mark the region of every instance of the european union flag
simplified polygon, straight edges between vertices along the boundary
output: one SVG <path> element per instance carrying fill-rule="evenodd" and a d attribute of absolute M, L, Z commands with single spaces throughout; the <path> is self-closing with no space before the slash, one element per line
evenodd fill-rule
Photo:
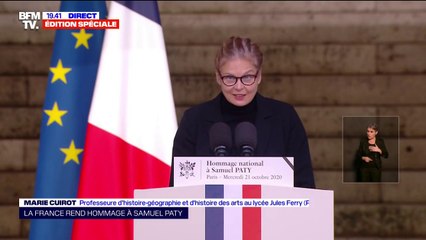
<path fill-rule="evenodd" d="M 50 65 L 47 88 L 43 111 L 35 191 L 35 198 L 75 198 L 77 194 L 81 162 L 83 158 L 87 123 L 98 67 L 103 42 L 104 30 L 90 30 L 81 29 L 77 30 L 56 30 L 53 53 Z M 31 221 L 30 234 L 30 239 L 71 239 L 72 227 L 73 220 L 41 219 Z M 60 11 L 69 12 L 99 12 L 101 20 L 106 18 L 106 1 L 62 1 Z"/>

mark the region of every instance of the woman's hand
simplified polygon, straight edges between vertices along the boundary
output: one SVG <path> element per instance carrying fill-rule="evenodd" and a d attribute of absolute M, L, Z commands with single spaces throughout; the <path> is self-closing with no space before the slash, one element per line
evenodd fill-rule
<path fill-rule="evenodd" d="M 382 152 L 380 148 L 375 144 L 375 146 L 369 146 L 369 150 L 372 152 L 380 152 L 378 153 L 382 154 Z"/>
<path fill-rule="evenodd" d="M 366 156 L 364 156 L 363 155 L 362 160 L 368 163 L 369 162 L 374 161 L 372 159 Z"/>

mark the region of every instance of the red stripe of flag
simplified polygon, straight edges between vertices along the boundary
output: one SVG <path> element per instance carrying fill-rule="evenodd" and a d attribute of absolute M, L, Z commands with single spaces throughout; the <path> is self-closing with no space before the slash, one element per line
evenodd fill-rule
<path fill-rule="evenodd" d="M 261 207 L 243 207 L 243 240 L 261 240 Z M 243 198 L 261 198 L 261 185 L 243 185 Z"/>
<path fill-rule="evenodd" d="M 168 186 L 170 167 L 154 157 L 139 149 L 127 143 L 121 139 L 95 126 L 89 124 L 87 130 L 87 135 L 85 153 L 82 168 L 78 196 L 80 198 L 134 198 L 134 189 L 142 189 Z M 94 220 L 75 220 L 74 225 L 73 239 L 103 239 L 126 240 L 133 239 L 133 220 L 120 220 L 110 219 L 102 220 L 96 219 Z"/>

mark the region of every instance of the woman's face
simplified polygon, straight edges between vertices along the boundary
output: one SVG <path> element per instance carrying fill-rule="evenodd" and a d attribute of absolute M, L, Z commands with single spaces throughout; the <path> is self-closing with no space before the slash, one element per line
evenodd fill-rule
<path fill-rule="evenodd" d="M 367 128 L 367 135 L 368 139 L 374 139 L 376 136 L 378 132 L 375 130 L 371 128 Z"/>
<path fill-rule="evenodd" d="M 220 72 L 216 72 L 216 79 L 221 88 L 221 90 L 228 102 L 236 106 L 242 107 L 250 103 L 256 95 L 258 87 L 261 81 L 261 71 L 256 68 L 251 61 L 245 58 L 231 58 L 224 63 L 219 70 Z M 236 84 L 232 86 L 226 86 L 223 82 L 221 77 L 230 76 L 238 77 Z M 240 77 L 251 75 L 255 75 L 257 74 L 254 83 L 248 86 L 243 84 Z"/>

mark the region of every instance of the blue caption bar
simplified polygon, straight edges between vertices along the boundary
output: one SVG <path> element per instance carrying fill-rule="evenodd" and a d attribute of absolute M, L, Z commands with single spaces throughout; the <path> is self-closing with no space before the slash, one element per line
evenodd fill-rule
<path fill-rule="evenodd" d="M 153 208 L 149 207 L 143 208 L 133 207 L 129 208 L 121 207 L 117 208 L 103 207 L 98 208 L 90 207 L 62 207 L 57 208 L 53 207 L 20 207 L 19 210 L 20 219 L 188 219 L 188 207 L 163 207 Z"/>

